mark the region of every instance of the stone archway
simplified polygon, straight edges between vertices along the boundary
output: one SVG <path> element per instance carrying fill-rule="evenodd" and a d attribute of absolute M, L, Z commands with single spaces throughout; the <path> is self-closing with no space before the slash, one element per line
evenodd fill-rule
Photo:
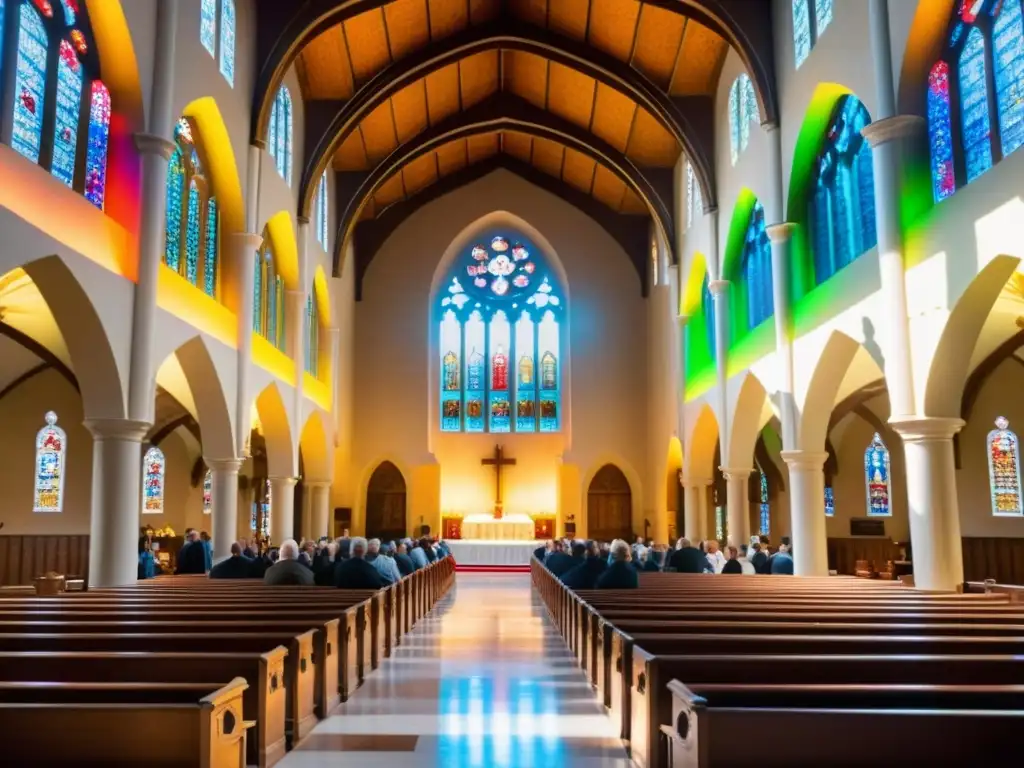
<path fill-rule="evenodd" d="M 609 541 L 619 538 L 629 541 L 632 537 L 632 497 L 630 485 L 624 473 L 614 464 L 605 464 L 596 474 L 592 480 L 588 489 L 587 504 L 587 524 L 590 538 L 600 541 Z"/>
<path fill-rule="evenodd" d="M 366 503 L 366 534 L 368 538 L 378 538 L 384 541 L 401 538 L 407 535 L 406 482 L 399 469 L 389 461 L 383 461 L 374 471 L 368 484 Z"/>

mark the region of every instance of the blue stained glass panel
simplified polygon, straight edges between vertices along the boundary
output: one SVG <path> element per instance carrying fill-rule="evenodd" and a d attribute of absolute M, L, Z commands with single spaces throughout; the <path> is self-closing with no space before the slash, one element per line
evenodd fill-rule
<path fill-rule="evenodd" d="M 709 347 L 709 353 L 712 360 L 716 360 L 716 331 L 715 322 L 714 301 L 709 286 L 709 278 L 706 274 L 702 286 L 702 309 L 706 327 L 707 342 Z"/>
<path fill-rule="evenodd" d="M 755 202 L 746 233 L 741 261 L 741 268 L 747 293 L 747 312 L 748 328 L 755 328 L 772 315 L 773 309 L 771 254 L 771 246 L 766 231 L 763 207 L 760 202 Z"/>
<path fill-rule="evenodd" d="M 52 175 L 71 188 L 74 182 L 79 121 L 83 81 L 82 66 L 74 50 L 66 40 L 61 40 L 58 59 L 55 126 L 51 170 Z"/>
<path fill-rule="evenodd" d="M 285 167 L 282 175 L 290 186 L 292 182 L 292 139 L 293 135 L 292 102 L 290 93 L 285 87 L 284 92 L 284 127 L 286 139 L 284 158 Z"/>
<path fill-rule="evenodd" d="M 268 269 L 268 284 L 267 288 L 268 296 L 266 337 L 276 348 L 277 345 L 277 300 L 276 279 L 270 279 L 270 274 Z"/>
<path fill-rule="evenodd" d="M 949 80 L 949 65 L 941 60 L 934 65 L 929 75 L 927 102 L 927 111 L 933 193 L 933 198 L 937 202 L 953 194 L 956 188 L 953 153 Z"/>
<path fill-rule="evenodd" d="M 271 116 L 268 127 L 267 149 L 271 156 L 275 161 L 275 166 L 278 152 L 277 149 L 277 127 L 279 111 L 279 104 L 276 97 L 272 106 Z"/>
<path fill-rule="evenodd" d="M 218 223 L 216 198 L 211 197 L 207 204 L 207 214 L 204 255 L 204 291 L 210 296 L 216 298 L 218 249 Z"/>
<path fill-rule="evenodd" d="M 795 65 L 798 69 L 806 59 L 811 49 L 811 37 L 808 4 L 808 0 L 792 0 L 793 34 L 795 61 Z"/>
<path fill-rule="evenodd" d="M 98 208 L 103 209 L 105 197 L 105 188 L 111 105 L 109 91 L 101 81 L 95 79 L 91 85 L 91 98 L 85 176 L 85 197 Z"/>
<path fill-rule="evenodd" d="M 978 28 L 973 28 L 967 38 L 960 56 L 959 67 L 959 85 L 961 105 L 962 139 L 968 182 L 972 181 L 990 168 L 992 161 L 985 55 L 985 45 L 982 33 Z"/>
<path fill-rule="evenodd" d="M 3 62 L 3 49 L 5 22 L 6 13 L 5 12 L 5 0 L 0 0 L 0 62 Z"/>
<path fill-rule="evenodd" d="M 48 39 L 47 33 L 39 14 L 30 3 L 22 2 L 20 10 L 20 22 L 15 89 L 14 122 L 11 147 L 33 162 L 38 162 L 40 149 L 42 124 L 45 111 L 45 94 Z"/>
<path fill-rule="evenodd" d="M 835 514 L 835 509 L 834 492 L 832 486 L 826 486 L 824 490 L 824 509 L 826 517 L 833 517 Z"/>
<path fill-rule="evenodd" d="M 759 535 L 770 536 L 770 509 L 767 479 L 763 471 L 760 474 L 760 480 L 759 531 Z"/>
<path fill-rule="evenodd" d="M 221 0 L 222 6 L 220 37 L 220 71 L 229 84 L 234 85 L 235 45 L 235 9 L 234 0 Z"/>
<path fill-rule="evenodd" d="M 1017 435 L 1009 429 L 1009 422 L 1001 415 L 995 422 L 996 429 L 990 432 L 987 439 L 990 486 L 993 514 L 999 516 L 1019 516 L 1024 514 L 1024 508 L 1022 504 L 1019 443 Z"/>
<path fill-rule="evenodd" d="M 57 414 L 51 411 L 45 414 L 45 426 L 37 433 L 35 461 L 34 512 L 62 512 L 63 482 L 66 459 L 67 440 L 65 432 L 57 425 Z"/>
<path fill-rule="evenodd" d="M 832 233 L 829 226 L 831 206 L 830 192 L 820 179 L 815 188 L 814 197 L 812 203 L 813 208 L 811 217 L 814 251 L 815 280 L 818 285 L 828 279 L 835 271 L 831 260 L 832 256 Z"/>
<path fill-rule="evenodd" d="M 253 316 L 253 331 L 262 335 L 263 329 L 263 325 L 262 321 L 264 305 L 263 301 L 262 278 L 263 271 L 261 262 L 263 256 L 258 253 L 254 263 Z"/>
<path fill-rule="evenodd" d="M 217 0 L 202 0 L 200 14 L 200 39 L 203 46 L 209 52 L 211 56 L 215 56 L 215 51 L 217 32 L 217 14 L 216 10 Z"/>
<path fill-rule="evenodd" d="M 164 509 L 165 456 L 162 451 L 154 446 L 146 452 L 143 462 L 143 514 L 162 514 Z"/>
<path fill-rule="evenodd" d="M 1024 141 L 1024 24 L 1022 20 L 1020 0 L 1004 0 L 1001 11 L 995 21 L 992 32 L 993 42 L 994 75 L 997 100 L 1001 145 L 1004 157 L 1016 150 Z"/>
<path fill-rule="evenodd" d="M 200 248 L 200 229 L 201 225 L 200 194 L 194 181 L 190 185 L 188 204 L 188 218 L 186 232 L 186 255 L 185 276 L 188 281 L 194 285 L 198 285 L 198 279 Z"/>
<path fill-rule="evenodd" d="M 865 452 L 865 475 L 867 499 L 867 515 L 872 516 L 891 516 L 891 497 L 890 454 L 877 432 Z"/>
<path fill-rule="evenodd" d="M 318 238 L 320 243 L 325 250 L 328 248 L 328 199 L 326 169 L 321 176 L 318 188 L 317 209 L 318 220 L 317 224 Z"/>
<path fill-rule="evenodd" d="M 61 0 L 61 4 L 64 12 L 64 17 L 66 25 L 70 27 L 75 25 L 77 17 L 76 14 L 76 7 L 77 3 L 72 0 Z"/>
<path fill-rule="evenodd" d="M 181 221 L 184 190 L 184 171 L 183 162 L 180 150 L 176 149 L 173 154 L 168 166 L 166 197 L 165 249 L 164 261 L 171 269 L 178 270 L 180 265 L 180 253 Z"/>
<path fill-rule="evenodd" d="M 816 37 L 820 39 L 821 36 L 831 22 L 833 15 L 833 0 L 815 0 Z"/>
<path fill-rule="evenodd" d="M 730 85 L 728 105 L 730 139 L 731 159 L 732 165 L 736 164 L 741 149 L 740 142 L 739 94 L 739 78 Z"/>
<path fill-rule="evenodd" d="M 755 92 L 749 76 L 744 73 L 738 77 L 739 89 L 739 98 L 740 152 L 744 151 L 748 145 L 750 132 L 750 122 L 757 120 L 759 116 Z"/>
<path fill-rule="evenodd" d="M 276 296 L 276 330 L 275 345 L 279 350 L 284 351 L 286 343 L 286 311 L 284 287 L 283 279 L 279 276 L 275 276 L 275 282 L 276 288 L 275 292 Z"/>
<path fill-rule="evenodd" d="M 696 208 L 695 191 L 697 187 L 695 183 L 695 177 L 692 166 L 688 161 L 686 167 L 687 203 L 687 228 L 691 227 L 693 222 L 694 214 Z"/>

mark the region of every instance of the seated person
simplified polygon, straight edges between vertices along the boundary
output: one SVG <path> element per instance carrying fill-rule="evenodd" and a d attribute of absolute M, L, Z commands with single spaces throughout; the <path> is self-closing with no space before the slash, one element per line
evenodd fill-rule
<path fill-rule="evenodd" d="M 566 573 L 577 565 L 583 562 L 586 555 L 586 549 L 585 545 L 577 543 L 572 546 L 572 555 L 568 554 L 563 550 L 556 551 L 548 558 L 545 564 L 548 569 L 554 576 L 559 577 Z"/>
<path fill-rule="evenodd" d="M 789 543 L 784 539 L 780 545 L 778 550 L 770 559 L 770 573 L 774 575 L 793 575 L 794 571 L 794 565 L 792 556 L 789 551 Z"/>
<path fill-rule="evenodd" d="M 206 574 L 206 548 L 200 540 L 199 532 L 191 530 L 188 535 L 185 543 L 179 552 L 177 560 L 176 574 Z"/>
<path fill-rule="evenodd" d="M 268 585 L 315 585 L 312 570 L 298 561 L 299 553 L 298 545 L 293 538 L 283 541 L 278 551 L 279 556 L 278 561 L 269 567 L 264 574 L 264 583 Z"/>
<path fill-rule="evenodd" d="M 385 585 L 380 573 L 373 565 L 365 559 L 368 549 L 368 541 L 362 537 L 351 538 L 350 557 L 336 565 L 334 576 L 334 586 L 343 589 L 365 589 L 377 590 L 382 589 Z"/>
<path fill-rule="evenodd" d="M 410 539 L 407 541 L 408 553 L 417 570 L 426 567 L 429 561 L 420 541 L 415 542 Z"/>
<path fill-rule="evenodd" d="M 377 570 L 386 585 L 397 583 L 402 578 L 397 565 L 393 559 L 381 553 L 382 548 L 380 540 L 375 538 L 368 541 L 368 547 L 365 559 Z"/>
<path fill-rule="evenodd" d="M 639 585 L 639 578 L 635 569 L 630 566 L 631 553 L 629 544 L 619 538 L 612 542 L 610 549 L 610 557 L 611 561 L 607 569 L 598 578 L 595 585 L 596 589 L 637 589 Z"/>
<path fill-rule="evenodd" d="M 410 575 L 416 570 L 416 566 L 412 559 L 408 553 L 406 542 L 404 540 L 398 543 L 394 558 L 400 572 L 403 577 Z"/>
<path fill-rule="evenodd" d="M 574 590 L 587 589 L 593 589 L 597 579 L 608 568 L 607 557 L 602 555 L 599 545 L 594 541 L 589 541 L 586 546 L 587 554 L 585 560 L 561 576 L 562 583 L 567 587 Z"/>
<path fill-rule="evenodd" d="M 209 573 L 209 579 L 239 579 L 248 577 L 251 567 L 251 560 L 244 556 L 242 546 L 238 541 L 231 544 L 230 557 L 213 566 Z"/>
<path fill-rule="evenodd" d="M 705 573 L 710 571 L 711 567 L 704 553 L 692 545 L 689 539 L 682 537 L 677 542 L 676 549 L 671 553 L 668 559 L 668 566 L 680 573 Z"/>
<path fill-rule="evenodd" d="M 727 546 L 728 557 L 722 569 L 721 573 L 726 574 L 742 574 L 743 570 L 740 562 L 738 549 L 732 545 Z"/>
<path fill-rule="evenodd" d="M 638 572 L 658 572 L 661 570 L 657 562 L 657 554 L 653 548 L 646 547 L 642 547 L 638 549 L 638 560 L 634 562 L 634 566 Z"/>

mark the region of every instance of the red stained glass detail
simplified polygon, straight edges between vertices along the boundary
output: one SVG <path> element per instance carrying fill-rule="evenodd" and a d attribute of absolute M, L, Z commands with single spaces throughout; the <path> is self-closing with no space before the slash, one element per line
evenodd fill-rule
<path fill-rule="evenodd" d="M 51 450 L 55 452 L 60 452 L 62 448 L 62 444 L 61 437 L 57 434 L 53 432 L 50 432 L 45 439 L 42 448 L 46 450 Z"/>
<path fill-rule="evenodd" d="M 75 52 L 65 40 L 62 40 L 59 49 L 59 54 L 61 58 L 70 69 L 74 72 L 78 71 L 80 64 Z"/>
<path fill-rule="evenodd" d="M 61 137 L 64 142 L 69 142 L 72 137 L 72 133 L 70 127 L 65 126 L 61 133 Z"/>
<path fill-rule="evenodd" d="M 70 32 L 70 36 L 72 43 L 79 54 L 85 55 L 88 51 L 88 47 L 83 34 L 80 30 L 75 29 Z"/>
<path fill-rule="evenodd" d="M 53 18 L 53 8 L 51 3 L 46 0 L 33 0 L 33 3 L 46 18 Z"/>
<path fill-rule="evenodd" d="M 23 88 L 19 96 L 21 103 L 28 112 L 34 115 L 36 114 L 36 102 L 34 97 L 27 89 Z"/>
<path fill-rule="evenodd" d="M 959 15 L 964 22 L 969 24 L 975 21 L 980 11 L 983 4 L 983 0 L 961 0 Z"/>
<path fill-rule="evenodd" d="M 506 354 L 502 352 L 498 352 L 493 356 L 492 363 L 492 390 L 504 390 L 508 389 L 508 359 Z"/>

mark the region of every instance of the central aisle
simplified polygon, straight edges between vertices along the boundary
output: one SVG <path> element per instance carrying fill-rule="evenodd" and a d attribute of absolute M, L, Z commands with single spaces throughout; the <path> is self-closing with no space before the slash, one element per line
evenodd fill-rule
<path fill-rule="evenodd" d="M 614 727 L 532 591 L 528 575 L 458 574 L 454 588 L 350 699 L 316 728 L 299 747 L 278 764 L 284 768 L 344 766 L 405 768 L 625 768 L 630 765 Z"/>

